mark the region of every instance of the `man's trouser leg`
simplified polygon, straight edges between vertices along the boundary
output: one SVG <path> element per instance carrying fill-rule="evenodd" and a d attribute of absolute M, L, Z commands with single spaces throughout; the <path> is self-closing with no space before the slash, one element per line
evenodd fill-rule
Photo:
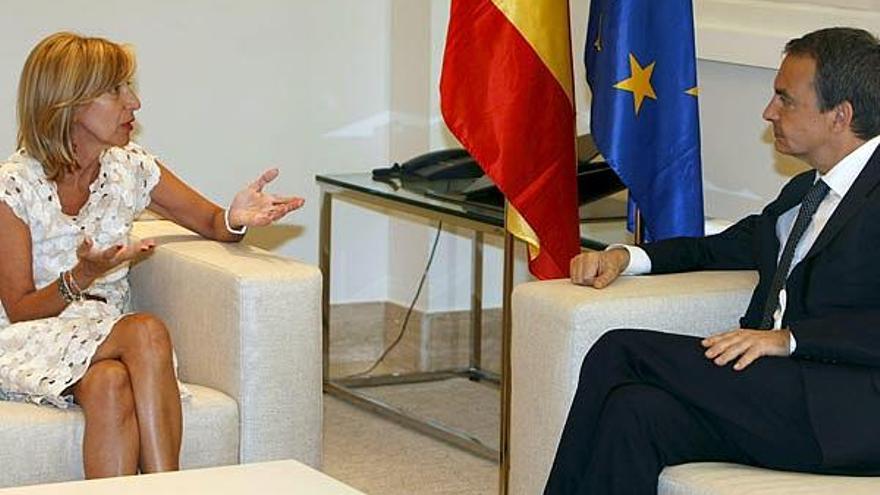
<path fill-rule="evenodd" d="M 594 344 L 584 361 L 579 384 L 562 436 L 545 494 L 587 493 L 655 493 L 658 474 L 664 466 L 699 460 L 721 460 L 793 470 L 809 470 L 819 467 L 821 456 L 808 419 L 800 370 L 796 362 L 788 358 L 762 357 L 743 371 L 733 371 L 730 366 L 718 367 L 704 356 L 700 338 L 638 330 L 618 330 L 607 333 Z"/>

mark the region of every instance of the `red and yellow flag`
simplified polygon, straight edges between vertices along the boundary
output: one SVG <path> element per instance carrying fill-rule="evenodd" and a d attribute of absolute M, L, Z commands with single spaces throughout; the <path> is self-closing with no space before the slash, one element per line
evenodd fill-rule
<path fill-rule="evenodd" d="M 530 245 L 530 271 L 540 279 L 568 277 L 570 259 L 579 252 L 575 144 L 575 124 L 568 0 L 452 0 L 450 17 L 440 85 L 442 114 L 448 127 L 497 185 L 508 201 L 507 229 Z"/>

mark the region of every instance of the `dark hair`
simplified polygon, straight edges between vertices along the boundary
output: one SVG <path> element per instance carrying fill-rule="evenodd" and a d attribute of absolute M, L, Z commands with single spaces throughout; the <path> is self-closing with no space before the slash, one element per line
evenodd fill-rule
<path fill-rule="evenodd" d="M 808 56 L 816 62 L 816 71 L 813 83 L 816 91 L 820 110 L 825 112 L 845 101 L 849 101 L 853 107 L 853 118 L 851 129 L 860 139 L 869 139 L 880 134 L 880 43 L 874 35 L 862 29 L 835 27 L 812 32 L 800 38 L 792 39 L 786 44 L 784 54 L 795 56 Z"/>

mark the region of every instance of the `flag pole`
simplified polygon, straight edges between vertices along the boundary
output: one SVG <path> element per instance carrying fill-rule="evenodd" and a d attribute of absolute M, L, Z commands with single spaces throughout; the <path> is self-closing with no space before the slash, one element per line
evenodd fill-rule
<path fill-rule="evenodd" d="M 633 234 L 634 238 L 634 245 L 639 245 L 643 243 L 644 237 L 644 224 L 642 216 L 640 209 L 636 208 L 634 215 L 634 230 Z"/>
<path fill-rule="evenodd" d="M 511 392 L 511 369 L 512 309 L 511 305 L 512 301 L 513 278 L 515 251 L 516 244 L 514 236 L 508 228 L 507 221 L 507 212 L 510 207 L 509 202 L 505 200 L 505 222 L 503 266 L 502 311 L 502 330 L 501 371 L 500 375 L 501 387 L 501 408 L 499 450 L 499 478 L 498 483 L 499 495 L 508 495 L 509 491 L 510 461 Z"/>

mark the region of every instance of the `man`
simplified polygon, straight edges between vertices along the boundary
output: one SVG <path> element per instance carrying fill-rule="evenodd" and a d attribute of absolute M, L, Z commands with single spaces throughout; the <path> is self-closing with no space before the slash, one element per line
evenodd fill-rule
<path fill-rule="evenodd" d="M 739 328 L 704 339 L 648 331 L 614 330 L 601 337 L 585 358 L 578 386 L 545 492 L 549 494 L 580 493 L 656 493 L 657 477 L 664 466 L 696 461 L 726 461 L 788 470 L 827 473 L 880 474 L 880 263 L 875 261 L 880 245 L 880 81 L 880 45 L 875 37 L 862 30 L 835 28 L 817 31 L 789 42 L 763 117 L 773 125 L 776 150 L 802 159 L 814 169 L 794 177 L 760 214 L 749 216 L 718 235 L 701 238 L 678 238 L 637 247 L 615 246 L 603 252 L 581 254 L 571 261 L 572 282 L 602 289 L 622 274 L 663 273 L 708 269 L 757 269 L 761 277 Z"/>

